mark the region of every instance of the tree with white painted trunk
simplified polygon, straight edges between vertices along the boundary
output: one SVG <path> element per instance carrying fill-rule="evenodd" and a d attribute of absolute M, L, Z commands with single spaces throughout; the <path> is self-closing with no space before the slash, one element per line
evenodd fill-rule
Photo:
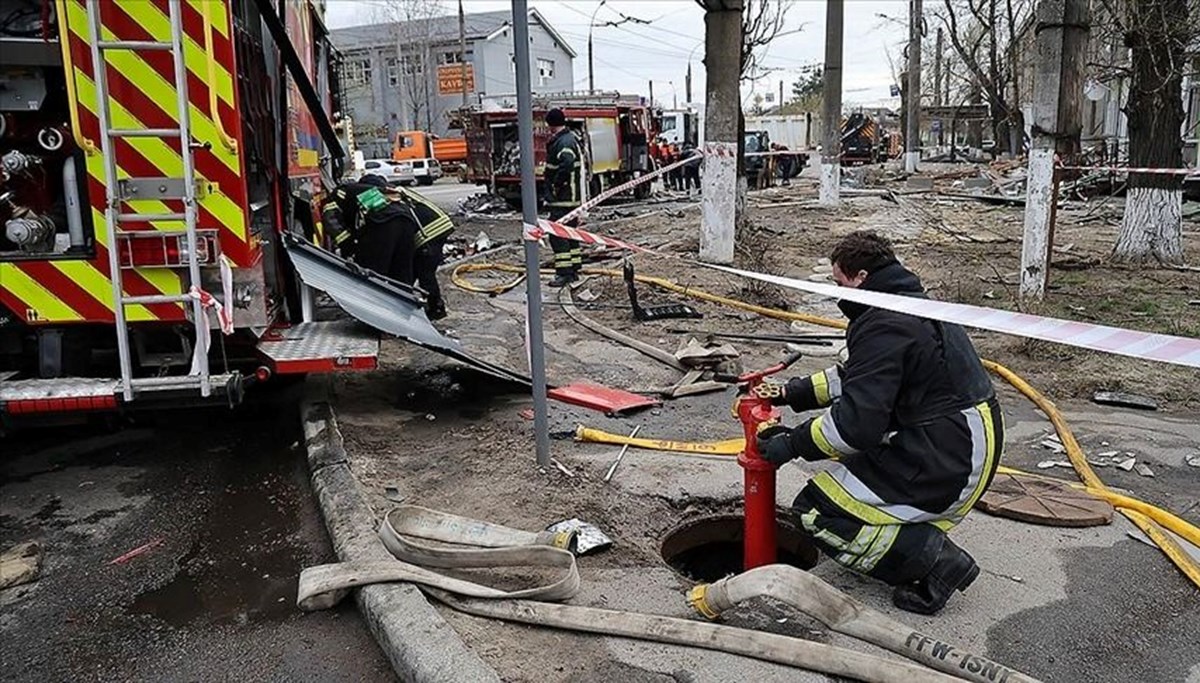
<path fill-rule="evenodd" d="M 1125 110 L 1129 134 L 1129 166 L 1141 168 L 1182 168 L 1183 143 L 1181 130 L 1184 120 L 1182 81 L 1189 59 L 1188 48 L 1200 26 L 1200 3 L 1183 0 L 1128 0 L 1119 8 L 1114 0 L 1105 3 L 1123 36 L 1124 45 L 1130 49 L 1131 87 Z M 1113 254 L 1114 260 L 1135 263 L 1181 264 L 1183 260 L 1182 222 L 1182 176 L 1174 175 L 1130 173 L 1123 220 Z"/>

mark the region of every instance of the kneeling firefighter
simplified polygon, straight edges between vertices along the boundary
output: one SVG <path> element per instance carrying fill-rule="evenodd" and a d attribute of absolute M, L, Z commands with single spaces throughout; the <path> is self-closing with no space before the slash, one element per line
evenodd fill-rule
<path fill-rule="evenodd" d="M 799 457 L 809 461 L 832 459 L 837 463 L 808 482 L 792 505 L 801 527 L 825 553 L 842 565 L 895 586 L 893 601 L 898 608 L 922 614 L 937 614 L 956 590 L 964 591 L 981 571 L 972 557 L 945 534 L 964 517 L 991 483 L 1003 449 L 1003 418 L 990 381 L 971 342 L 961 327 L 841 300 L 839 306 L 848 318 L 848 362 L 804 378 L 792 378 L 786 385 L 764 384 L 754 388 L 759 396 L 800 411 L 827 408 L 795 429 L 777 426 L 759 432 L 760 454 L 777 466 Z M 840 286 L 925 298 L 920 279 L 898 262 L 888 242 L 872 232 L 854 232 L 843 239 L 832 251 L 833 275 Z"/>
<path fill-rule="evenodd" d="M 405 284 L 418 283 L 427 293 L 426 314 L 432 321 L 448 315 L 435 272 L 442 261 L 444 245 L 454 228 L 449 215 L 417 193 L 403 188 L 390 188 L 381 176 L 369 173 L 356 182 L 343 183 L 333 193 L 334 201 L 326 205 L 323 211 L 323 219 L 338 251 L 345 257 L 352 257 L 357 264 Z"/>

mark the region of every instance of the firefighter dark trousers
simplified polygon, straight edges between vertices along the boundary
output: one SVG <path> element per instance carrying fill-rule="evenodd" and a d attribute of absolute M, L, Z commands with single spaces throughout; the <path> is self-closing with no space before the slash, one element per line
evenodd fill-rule
<path fill-rule="evenodd" d="M 858 490 L 847 480 L 837 481 L 839 466 L 810 480 L 793 502 L 793 512 L 803 533 L 809 536 L 824 553 L 843 566 L 894 586 L 912 583 L 926 577 L 944 544 L 949 542 L 946 532 L 958 523 L 988 487 L 999 463 L 1003 441 L 1003 422 L 998 419 L 979 434 L 959 434 L 963 447 L 972 448 L 976 466 L 951 506 L 942 513 L 930 514 L 909 506 L 887 505 L 870 491 Z M 898 458 L 906 457 L 903 452 L 883 454 Z M 942 432 L 939 436 L 952 440 L 950 433 Z M 998 405 L 991 401 L 995 414 L 999 414 Z"/>
<path fill-rule="evenodd" d="M 555 235 L 549 235 L 549 240 L 554 256 L 554 268 L 557 276 L 575 276 L 582 267 L 582 250 L 579 242 L 559 237 Z M 558 221 L 573 209 L 569 207 L 551 207 L 549 217 L 553 221 Z M 573 219 L 565 224 L 571 227 L 575 227 L 579 224 L 577 219 Z"/>
<path fill-rule="evenodd" d="M 382 222 L 369 222 L 364 226 L 356 252 L 355 260 L 358 265 L 394 280 L 408 284 L 414 281 L 413 246 L 414 230 L 411 222 L 400 218 L 393 218 Z"/>
<path fill-rule="evenodd" d="M 427 292 L 427 309 L 431 311 L 437 311 L 445 308 L 439 283 L 437 277 L 437 270 L 443 261 L 444 247 L 446 236 L 442 236 L 434 239 L 418 248 L 415 257 L 415 263 L 416 279 L 419 286 Z"/>

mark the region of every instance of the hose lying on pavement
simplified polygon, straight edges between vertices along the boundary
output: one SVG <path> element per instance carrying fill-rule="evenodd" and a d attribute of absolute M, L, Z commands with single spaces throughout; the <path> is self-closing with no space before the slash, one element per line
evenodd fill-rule
<path fill-rule="evenodd" d="M 386 514 L 378 535 L 396 560 L 340 563 L 307 568 L 300 573 L 297 604 L 303 610 L 331 608 L 352 589 L 373 583 L 400 581 L 417 584 L 430 595 L 453 608 L 472 615 L 522 623 L 722 651 L 873 683 L 948 682 L 985 679 L 972 677 L 965 669 L 946 675 L 912 663 L 884 658 L 830 645 L 763 632 L 672 617 L 549 603 L 574 597 L 580 585 L 575 556 L 564 548 L 571 544 L 571 538 L 547 533 L 535 534 L 413 506 L 402 506 Z M 555 571 L 556 579 L 519 590 L 505 591 L 433 571 L 430 567 L 446 569 L 514 568 Z M 884 647 L 895 638 L 910 638 L 913 630 L 877 614 L 875 631 L 862 630 L 868 641 Z M 866 613 L 873 613 L 825 583 L 826 589 L 809 605 L 832 601 L 813 616 L 819 618 L 849 601 Z M 896 650 L 900 654 L 912 657 L 914 651 Z M 880 635 L 884 627 L 897 632 Z M 431 545 L 425 540 L 451 545 Z"/>
<path fill-rule="evenodd" d="M 958 649 L 950 644 L 922 633 L 869 608 L 807 572 L 787 565 L 767 565 L 708 584 L 695 585 L 688 593 L 688 603 L 701 614 L 711 619 L 753 598 L 769 597 L 789 605 L 819 620 L 835 631 L 872 643 L 938 670 L 972 681 L 983 683 L 1002 681 L 1009 683 L 1032 683 L 1035 679 L 983 657 Z"/>
<path fill-rule="evenodd" d="M 1116 493 L 1106 488 L 1100 488 L 1036 474 L 1000 465 L 997 472 L 1022 477 L 1033 478 L 1067 485 L 1106 501 L 1123 512 L 1130 512 L 1167 529 L 1200 548 L 1200 529 L 1171 512 L 1133 497 Z M 735 456 L 744 450 L 745 441 L 742 437 L 710 442 L 692 442 L 672 440 L 663 440 L 641 437 L 633 438 L 579 425 L 574 435 L 577 441 L 622 445 L 629 445 L 636 448 L 682 453 L 690 455 Z M 1192 564 L 1189 560 L 1179 566 L 1190 576 L 1188 564 Z M 1171 545 L 1177 546 L 1173 539 L 1164 535 Z M 1186 554 L 1179 548 L 1179 553 L 1186 558 Z"/>
<path fill-rule="evenodd" d="M 1085 485 L 1097 495 L 1101 492 L 1111 493 L 1087 462 L 1086 457 L 1061 413 L 1053 403 L 1015 373 L 1000 364 L 984 359 L 985 367 L 1006 381 L 1028 398 L 1050 419 L 1076 472 Z M 635 280 L 689 297 L 729 306 L 779 320 L 798 321 L 844 330 L 848 324 L 844 321 L 796 312 L 773 309 L 683 286 L 668 279 L 635 274 Z M 1200 588 L 1200 565 L 1187 554 L 1170 535 L 1143 513 L 1109 499 L 1115 507 L 1148 536 L 1162 551 L 1196 586 Z M 504 292 L 520 284 L 521 278 L 493 288 L 479 288 L 467 281 L 461 274 L 482 271 L 497 271 L 524 274 L 524 269 L 517 266 L 489 263 L 468 263 L 456 268 L 452 276 L 454 283 L 465 290 L 495 294 Z M 621 271 L 601 269 L 583 269 L 583 274 L 624 277 Z"/>

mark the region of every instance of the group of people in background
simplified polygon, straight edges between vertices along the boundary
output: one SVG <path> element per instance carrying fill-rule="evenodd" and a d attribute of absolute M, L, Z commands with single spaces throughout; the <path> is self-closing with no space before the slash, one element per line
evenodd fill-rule
<path fill-rule="evenodd" d="M 693 188 L 699 193 L 700 185 L 701 158 L 697 153 L 697 147 L 689 141 L 683 144 L 667 142 L 662 136 L 650 143 L 650 155 L 655 169 L 662 168 L 682 160 L 691 158 L 689 162 L 666 173 L 663 178 L 666 189 L 676 191 L 685 191 L 690 194 Z"/>

